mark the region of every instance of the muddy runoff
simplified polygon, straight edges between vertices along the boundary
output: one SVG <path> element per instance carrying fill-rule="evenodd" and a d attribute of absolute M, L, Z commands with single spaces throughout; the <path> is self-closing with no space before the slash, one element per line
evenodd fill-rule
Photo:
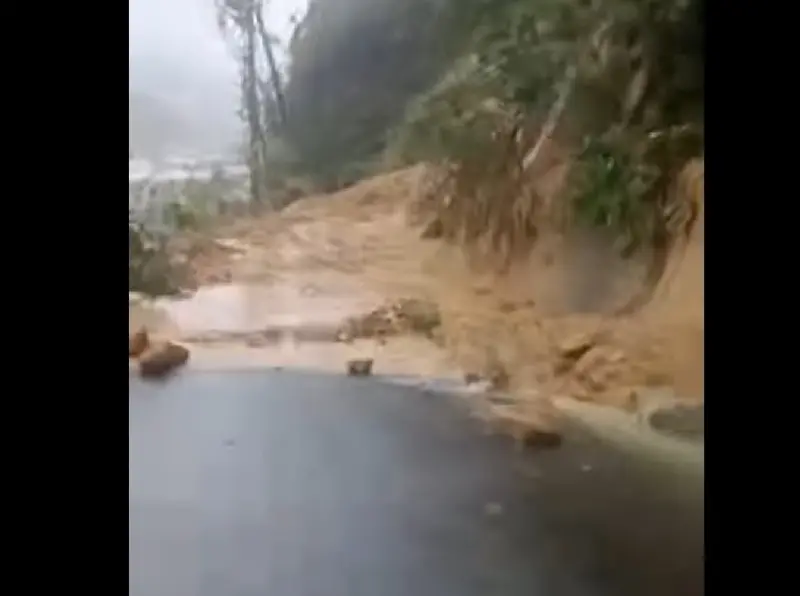
<path fill-rule="evenodd" d="M 133 295 L 129 308 L 129 330 L 131 334 L 144 327 L 151 336 L 184 344 L 192 351 L 191 367 L 206 369 L 273 368 L 294 368 L 346 372 L 348 362 L 357 359 L 373 359 L 375 374 L 414 375 L 423 377 L 454 378 L 462 376 L 435 340 L 436 316 L 419 301 L 409 300 L 389 301 L 350 280 L 334 277 L 292 275 L 269 283 L 234 283 L 202 287 L 185 297 L 148 300 Z"/>
<path fill-rule="evenodd" d="M 212 236 L 175 239 L 201 288 L 191 296 L 176 300 L 159 300 L 132 308 L 132 325 L 143 324 L 191 347 L 190 367 L 307 367 L 345 373 L 347 360 L 373 358 L 375 374 L 466 377 L 505 386 L 509 403 L 492 403 L 487 417 L 498 421 L 511 434 L 524 439 L 528 426 L 548 426 L 559 397 L 568 397 L 589 406 L 611 407 L 630 424 L 641 427 L 659 403 L 682 402 L 691 406 L 689 436 L 702 421 L 703 304 L 702 170 L 688 181 L 700 207 L 692 232 L 677 246 L 647 307 L 632 315 L 614 316 L 641 284 L 644 270 L 635 258 L 622 261 L 604 237 L 574 235 L 543 236 L 529 257 L 505 272 L 480 271 L 465 259 L 463 251 L 440 240 L 430 239 L 407 217 L 425 179 L 418 167 L 370 179 L 340 193 L 302 199 L 283 211 L 222 225 Z M 422 307 L 419 327 L 400 315 L 411 305 L 418 306 L 435 303 L 441 324 L 432 325 Z M 667 416 L 673 427 L 685 426 L 686 415 L 677 411 Z M 575 407 L 566 412 L 570 416 L 584 415 Z M 593 409 L 584 414 L 595 425 Z"/>

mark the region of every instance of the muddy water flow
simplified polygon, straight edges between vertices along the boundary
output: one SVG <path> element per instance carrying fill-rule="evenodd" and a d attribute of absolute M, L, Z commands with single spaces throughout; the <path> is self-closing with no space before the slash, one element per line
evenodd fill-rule
<path fill-rule="evenodd" d="M 380 302 L 379 297 L 367 293 L 359 288 L 347 287 L 345 283 L 295 278 L 268 284 L 231 284 L 200 288 L 191 298 L 178 300 L 158 300 L 154 306 L 163 310 L 182 336 L 189 338 L 204 334 L 245 335 L 274 330 L 302 332 L 306 328 L 334 329 L 346 318 L 373 308 Z"/>
<path fill-rule="evenodd" d="M 157 335 L 172 338 L 190 345 L 192 353 L 191 368 L 226 369 L 275 367 L 302 368 L 344 372 L 348 358 L 373 358 L 375 374 L 408 374 L 452 377 L 458 375 L 443 352 L 426 339 L 411 337 L 393 338 L 384 345 L 368 339 L 346 344 L 336 342 L 336 333 L 343 319 L 367 312 L 381 303 L 381 298 L 345 278 L 315 274 L 313 278 L 293 275 L 271 284 L 236 284 L 202 287 L 191 297 L 180 299 L 161 299 L 149 304 L 133 304 L 130 309 L 130 327 L 144 325 Z"/>

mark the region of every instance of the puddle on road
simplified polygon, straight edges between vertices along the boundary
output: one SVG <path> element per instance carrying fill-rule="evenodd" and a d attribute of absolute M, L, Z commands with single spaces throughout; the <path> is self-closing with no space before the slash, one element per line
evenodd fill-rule
<path fill-rule="evenodd" d="M 156 301 L 155 306 L 164 312 L 172 325 L 184 336 L 210 332 L 233 333 L 250 333 L 269 329 L 314 328 L 335 327 L 345 318 L 365 312 L 381 303 L 378 297 L 352 285 L 347 286 L 340 281 L 336 284 L 297 279 L 292 281 L 266 285 L 234 284 L 202 287 L 190 298 L 177 300 L 165 299 Z"/>
<path fill-rule="evenodd" d="M 293 276 L 290 281 L 270 284 L 233 284 L 203 287 L 190 297 L 181 299 L 161 299 L 151 302 L 131 304 L 129 311 L 129 329 L 145 325 L 153 335 L 183 341 L 190 346 L 191 356 L 189 367 L 195 369 L 269 368 L 273 367 L 306 368 L 344 373 L 347 360 L 354 358 L 374 358 L 376 374 L 412 374 L 430 376 L 450 376 L 456 374 L 446 354 L 427 339 L 415 337 L 390 338 L 384 346 L 370 339 L 346 344 L 333 341 L 336 329 L 345 318 L 367 312 L 383 302 L 379 295 L 368 292 L 349 280 L 340 277 L 315 274 L 313 279 Z"/>

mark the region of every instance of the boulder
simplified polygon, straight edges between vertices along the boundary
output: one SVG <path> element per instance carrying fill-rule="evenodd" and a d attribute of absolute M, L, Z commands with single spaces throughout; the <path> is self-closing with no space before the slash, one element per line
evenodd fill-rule
<path fill-rule="evenodd" d="M 163 342 L 152 346 L 147 351 L 143 353 L 139 359 L 139 371 L 141 376 L 149 378 L 162 377 L 166 375 L 187 362 L 189 358 L 189 351 L 183 346 L 170 342 Z"/>
<path fill-rule="evenodd" d="M 372 373 L 373 359 L 355 359 L 347 361 L 347 372 L 348 376 L 370 376 Z"/>
<path fill-rule="evenodd" d="M 550 428 L 532 427 L 521 428 L 514 438 L 519 448 L 546 449 L 558 447 L 562 444 L 562 437 L 561 433 L 554 429 Z"/>
<path fill-rule="evenodd" d="M 148 333 L 144 327 L 142 327 L 129 336 L 129 357 L 136 358 L 143 354 L 148 348 L 150 344 Z"/>

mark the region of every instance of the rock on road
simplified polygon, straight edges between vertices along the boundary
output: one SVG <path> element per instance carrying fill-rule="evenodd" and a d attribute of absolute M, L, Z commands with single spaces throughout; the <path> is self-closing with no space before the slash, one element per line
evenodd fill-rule
<path fill-rule="evenodd" d="M 639 465 L 585 437 L 569 440 L 561 450 L 519 454 L 506 439 L 485 435 L 454 398 L 366 379 L 288 372 L 184 372 L 163 383 L 130 378 L 129 440 L 130 596 L 519 596 L 698 596 L 703 593 L 703 489 L 676 491 L 675 483 L 644 472 Z"/>

